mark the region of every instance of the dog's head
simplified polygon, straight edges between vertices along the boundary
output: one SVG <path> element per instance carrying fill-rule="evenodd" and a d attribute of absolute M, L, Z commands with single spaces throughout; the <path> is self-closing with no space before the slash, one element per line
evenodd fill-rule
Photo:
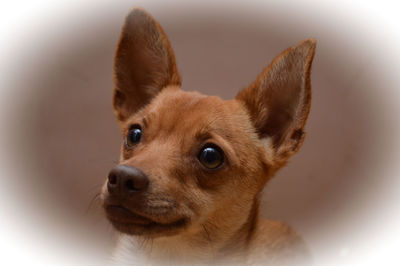
<path fill-rule="evenodd" d="M 115 87 L 113 99 L 114 109 L 122 130 L 123 138 L 120 163 L 111 170 L 102 191 L 102 197 L 107 216 L 117 230 L 128 234 L 152 236 L 162 236 L 204 230 L 231 228 L 243 225 L 249 217 L 257 211 L 257 198 L 267 180 L 285 163 L 289 156 L 298 150 L 304 138 L 303 128 L 310 108 L 311 89 L 310 84 L 310 70 L 316 42 L 310 39 L 286 50 L 271 63 L 248 88 L 244 89 L 232 100 L 226 101 L 214 96 L 207 96 L 194 92 L 186 92 L 180 89 L 181 80 L 176 67 L 174 55 L 167 38 L 161 27 L 148 13 L 135 8 L 127 17 L 122 32 L 115 59 Z"/>

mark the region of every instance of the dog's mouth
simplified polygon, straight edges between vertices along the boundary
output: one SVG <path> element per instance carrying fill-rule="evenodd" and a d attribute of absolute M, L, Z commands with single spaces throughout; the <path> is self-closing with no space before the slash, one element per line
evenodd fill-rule
<path fill-rule="evenodd" d="M 160 235 L 171 235 L 176 233 L 187 225 L 187 220 L 184 218 L 177 219 L 171 222 L 163 223 L 156 221 L 153 219 L 140 215 L 121 205 L 109 205 L 105 207 L 107 217 L 114 227 L 119 231 L 123 233 L 135 235 L 151 235 L 155 236 Z"/>

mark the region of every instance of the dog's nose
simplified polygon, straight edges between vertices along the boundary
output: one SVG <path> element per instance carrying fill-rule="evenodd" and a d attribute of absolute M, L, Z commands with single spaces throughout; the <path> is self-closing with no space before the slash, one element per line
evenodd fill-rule
<path fill-rule="evenodd" d="M 130 195 L 130 194 L 146 190 L 149 184 L 149 180 L 146 174 L 143 173 L 140 169 L 133 167 L 125 165 L 118 165 L 113 168 L 109 173 L 108 178 L 107 187 L 110 194 Z"/>

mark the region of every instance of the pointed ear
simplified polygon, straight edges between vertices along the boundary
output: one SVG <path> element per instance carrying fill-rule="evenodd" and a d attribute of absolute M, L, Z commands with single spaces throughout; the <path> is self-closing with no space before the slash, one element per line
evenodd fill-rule
<path fill-rule="evenodd" d="M 123 27 L 115 57 L 114 68 L 114 72 L 115 86 L 113 98 L 114 111 L 119 121 L 124 121 L 132 114 L 137 111 L 150 102 L 153 97 L 166 86 L 171 85 L 181 85 L 181 80 L 177 70 L 174 54 L 166 35 L 159 24 L 146 12 L 141 9 L 133 9 L 127 16 Z"/>
<path fill-rule="evenodd" d="M 288 49 L 272 61 L 272 62 L 261 74 L 256 81 L 237 95 L 236 99 L 243 102 L 249 113 L 253 124 L 258 133 L 260 138 L 269 138 L 272 142 L 276 155 L 278 159 L 285 159 L 298 150 L 304 138 L 304 133 L 303 129 L 310 109 L 311 95 L 310 72 L 316 44 L 315 39 L 308 39 L 295 46 Z"/>

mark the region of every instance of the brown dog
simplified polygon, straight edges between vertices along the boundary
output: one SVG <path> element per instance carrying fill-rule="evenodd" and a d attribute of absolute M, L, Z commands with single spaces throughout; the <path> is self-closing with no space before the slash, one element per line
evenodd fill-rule
<path fill-rule="evenodd" d="M 311 99 L 310 70 L 315 48 L 315 40 L 309 39 L 285 51 L 272 62 L 249 87 L 241 91 L 233 100 L 225 101 L 219 98 L 181 90 L 181 81 L 170 44 L 160 25 L 147 12 L 135 8 L 127 17 L 122 32 L 115 59 L 115 86 L 113 104 L 124 138 L 121 150 L 120 164 L 112 169 L 102 191 L 102 200 L 108 219 L 121 234 L 115 256 L 119 265 L 182 264 L 290 265 L 294 262 L 309 265 L 307 251 L 300 237 L 284 223 L 259 219 L 259 197 L 264 185 L 301 145 L 304 139 L 303 128 L 309 112 Z"/>

